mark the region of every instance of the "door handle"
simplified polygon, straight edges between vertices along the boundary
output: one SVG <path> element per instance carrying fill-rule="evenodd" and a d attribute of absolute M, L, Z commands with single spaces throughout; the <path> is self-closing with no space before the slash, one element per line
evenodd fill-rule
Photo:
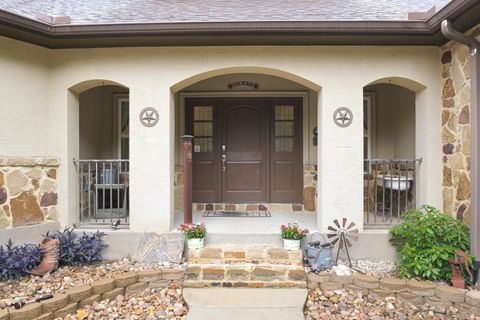
<path fill-rule="evenodd" d="M 221 157 L 222 161 L 222 171 L 226 171 L 226 155 L 224 154 L 223 153 Z"/>
<path fill-rule="evenodd" d="M 226 145 L 222 145 L 221 150 L 222 148 L 222 152 L 225 152 L 226 150 Z"/>

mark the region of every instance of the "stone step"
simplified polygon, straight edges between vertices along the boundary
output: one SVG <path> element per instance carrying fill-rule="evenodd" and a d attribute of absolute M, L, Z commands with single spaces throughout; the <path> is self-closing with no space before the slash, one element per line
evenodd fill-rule
<path fill-rule="evenodd" d="M 302 265 L 302 253 L 299 249 L 290 251 L 282 248 L 275 248 L 259 246 L 253 247 L 235 247 L 226 246 L 222 247 L 209 247 L 201 249 L 189 249 L 189 263 L 185 275 L 184 287 L 189 288 L 221 287 L 230 288 L 306 288 L 306 274 Z"/>
<path fill-rule="evenodd" d="M 246 263 L 259 264 L 292 265 L 301 266 L 303 262 L 302 259 L 302 250 L 287 250 L 282 248 L 263 246 L 220 246 L 218 247 L 208 247 L 201 249 L 188 249 L 188 259 L 190 264 L 241 264 Z"/>
<path fill-rule="evenodd" d="M 183 296 L 189 307 L 189 312 L 187 316 L 187 320 L 225 319 L 234 320 L 271 320 L 284 319 L 299 320 L 304 319 L 303 310 L 307 295 L 307 289 L 254 289 L 238 288 L 234 289 L 226 288 L 213 288 L 203 289 L 185 288 L 183 291 Z"/>
<path fill-rule="evenodd" d="M 245 288 L 306 288 L 306 273 L 302 266 L 270 264 L 266 265 L 244 263 L 242 264 L 229 265 L 215 264 L 189 264 L 185 272 L 185 276 L 184 287 L 189 288 L 220 287 Z"/>

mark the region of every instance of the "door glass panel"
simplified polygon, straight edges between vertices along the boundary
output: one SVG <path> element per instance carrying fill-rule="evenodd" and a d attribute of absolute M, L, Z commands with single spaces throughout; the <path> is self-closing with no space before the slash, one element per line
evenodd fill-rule
<path fill-rule="evenodd" d="M 293 150 L 294 142 L 294 138 L 292 137 L 276 137 L 275 140 L 275 151 L 278 152 L 292 152 Z"/>
<path fill-rule="evenodd" d="M 275 126 L 275 136 L 283 136 L 290 137 L 294 135 L 294 123 L 290 121 L 276 121 Z"/>
<path fill-rule="evenodd" d="M 194 152 L 212 152 L 213 148 L 213 106 L 195 106 L 194 109 Z"/>
<path fill-rule="evenodd" d="M 294 106 L 275 106 L 275 152 L 294 152 Z"/>
<path fill-rule="evenodd" d="M 275 109 L 275 120 L 294 120 L 294 110 L 293 106 L 276 106 Z"/>
<path fill-rule="evenodd" d="M 213 123 L 211 122 L 195 122 L 194 125 L 194 136 L 197 137 L 211 137 L 213 133 Z"/>
<path fill-rule="evenodd" d="M 194 152 L 211 152 L 213 148 L 212 147 L 212 138 L 194 138 Z"/>
<path fill-rule="evenodd" d="M 195 106 L 194 109 L 194 120 L 197 121 L 212 121 L 213 119 L 213 108 L 210 106 Z"/>

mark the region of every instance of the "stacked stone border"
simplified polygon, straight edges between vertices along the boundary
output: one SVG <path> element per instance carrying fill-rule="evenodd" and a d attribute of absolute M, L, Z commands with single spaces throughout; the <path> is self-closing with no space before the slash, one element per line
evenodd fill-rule
<path fill-rule="evenodd" d="M 316 211 L 317 170 L 317 165 L 303 165 L 303 179 L 304 183 L 303 194 L 303 203 L 262 203 L 252 204 L 254 203 L 244 204 L 216 203 L 193 203 L 193 209 L 195 211 L 202 212 L 207 210 L 224 211 L 264 211 L 287 212 L 292 212 L 315 213 Z M 175 210 L 179 211 L 183 210 L 183 171 L 177 167 L 175 174 Z"/>
<path fill-rule="evenodd" d="M 57 158 L 37 157 L 0 157 L 0 229 L 38 224 L 48 221 L 58 221 L 58 216 L 57 205 L 58 201 L 57 186 L 57 171 L 61 161 Z"/>
<path fill-rule="evenodd" d="M 302 250 L 296 250 L 289 251 L 282 248 L 260 247 L 230 248 L 219 248 L 189 249 L 189 265 L 185 272 L 185 279 L 184 286 L 192 288 L 213 287 L 267 288 L 306 288 L 306 278 L 307 276 L 302 264 Z"/>
<path fill-rule="evenodd" d="M 75 314 L 78 309 L 88 305 L 108 299 L 114 299 L 119 295 L 136 293 L 147 288 L 164 288 L 172 284 L 183 285 L 184 271 L 182 268 L 167 268 L 155 270 L 136 272 L 128 272 L 104 279 L 98 280 L 89 285 L 76 286 L 66 290 L 65 293 L 58 293 L 51 299 L 40 302 L 27 305 L 20 309 L 9 308 L 0 310 L 0 320 L 52 320 L 56 318 L 63 318 L 69 314 Z"/>
<path fill-rule="evenodd" d="M 375 276 L 369 275 L 357 274 L 346 276 L 339 276 L 335 274 L 327 272 L 309 273 L 307 282 L 309 289 L 314 289 L 318 287 L 323 291 L 347 290 L 377 296 L 381 298 L 394 297 L 403 302 L 419 305 L 426 303 L 433 307 L 443 309 L 453 306 L 459 309 L 475 314 L 479 314 L 480 310 L 480 293 L 477 291 L 469 291 L 452 287 L 444 284 L 437 284 L 427 281 L 408 280 L 390 277 L 380 279 Z"/>

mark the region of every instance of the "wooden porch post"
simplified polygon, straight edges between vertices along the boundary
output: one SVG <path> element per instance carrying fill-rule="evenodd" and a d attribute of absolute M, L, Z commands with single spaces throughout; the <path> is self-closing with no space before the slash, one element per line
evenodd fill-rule
<path fill-rule="evenodd" d="M 184 178 L 183 176 L 184 184 L 183 198 L 184 216 L 184 224 L 192 224 L 192 142 L 193 136 L 189 135 L 183 135 L 183 146 L 184 156 L 183 160 L 184 170 Z"/>

